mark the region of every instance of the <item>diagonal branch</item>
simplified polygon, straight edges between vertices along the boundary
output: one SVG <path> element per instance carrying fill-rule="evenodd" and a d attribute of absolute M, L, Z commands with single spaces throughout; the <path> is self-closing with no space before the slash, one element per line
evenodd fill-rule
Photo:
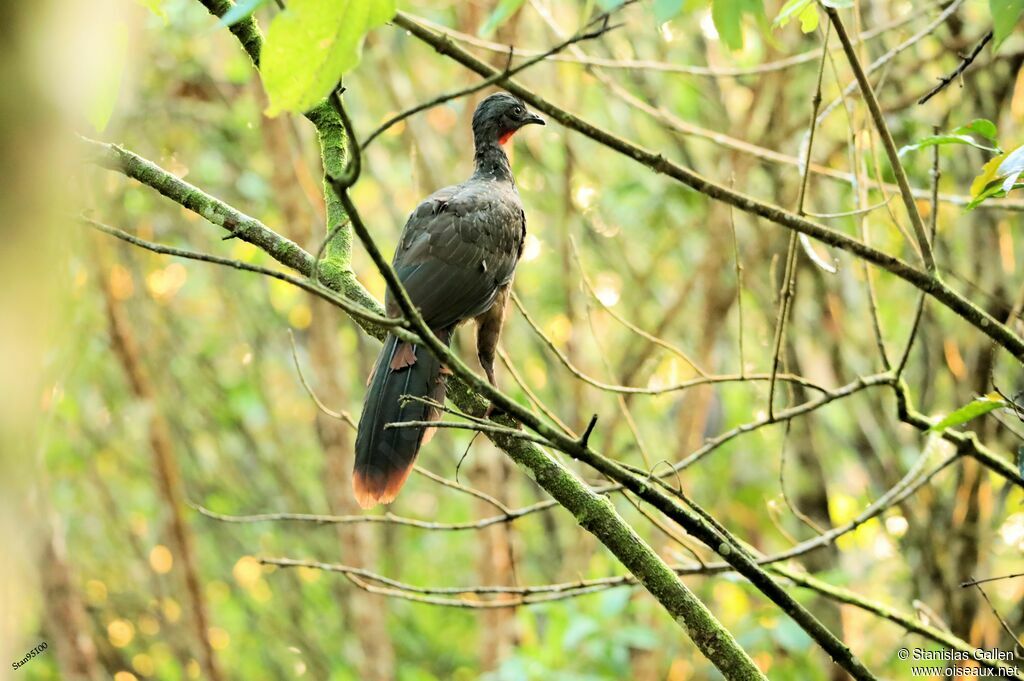
<path fill-rule="evenodd" d="M 825 9 L 840 41 L 861 90 L 864 99 L 880 137 L 898 186 L 916 237 L 922 258 L 929 273 L 934 274 L 936 269 L 930 241 L 921 215 L 913 196 L 909 181 L 877 98 L 857 55 L 855 48 L 839 15 L 838 10 L 825 4 Z"/>

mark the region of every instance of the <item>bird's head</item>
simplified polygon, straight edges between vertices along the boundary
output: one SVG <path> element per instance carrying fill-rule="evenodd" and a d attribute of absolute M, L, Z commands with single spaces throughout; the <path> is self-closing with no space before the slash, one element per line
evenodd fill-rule
<path fill-rule="evenodd" d="M 480 102 L 474 113 L 472 123 L 475 140 L 477 144 L 497 142 L 502 145 L 518 130 L 528 124 L 546 124 L 541 117 L 529 111 L 521 100 L 510 94 L 502 92 L 488 96 Z"/>

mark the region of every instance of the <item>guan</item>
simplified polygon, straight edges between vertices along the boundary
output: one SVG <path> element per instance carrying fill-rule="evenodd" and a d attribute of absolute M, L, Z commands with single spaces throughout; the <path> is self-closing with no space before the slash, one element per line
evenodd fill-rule
<path fill-rule="evenodd" d="M 465 182 L 436 191 L 413 209 L 403 231 L 393 259 L 394 270 L 426 323 L 443 343 L 449 344 L 456 326 L 468 319 L 477 320 L 477 355 L 490 383 L 495 386 L 494 358 L 514 271 L 522 253 L 526 229 L 524 212 L 503 145 L 524 125 L 544 123 L 543 119 L 528 110 L 522 101 L 508 93 L 494 93 L 480 102 L 471 118 L 475 150 L 473 175 Z M 429 438 L 433 429 L 421 427 L 385 427 L 393 423 L 436 420 L 440 416 L 438 408 L 429 404 L 443 404 L 448 369 L 424 347 L 401 340 L 389 334 L 375 363 L 358 428 L 353 484 L 356 501 L 364 508 L 393 501 L 409 475 L 421 445 Z M 389 289 L 385 299 L 386 313 L 394 318 L 401 314 Z"/>

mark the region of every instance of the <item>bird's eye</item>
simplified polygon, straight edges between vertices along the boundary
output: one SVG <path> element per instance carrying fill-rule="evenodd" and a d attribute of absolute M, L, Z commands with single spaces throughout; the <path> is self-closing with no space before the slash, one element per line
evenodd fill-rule
<path fill-rule="evenodd" d="M 524 110 L 521 106 L 517 106 L 513 109 L 513 113 L 517 116 L 521 116 L 524 112 Z"/>

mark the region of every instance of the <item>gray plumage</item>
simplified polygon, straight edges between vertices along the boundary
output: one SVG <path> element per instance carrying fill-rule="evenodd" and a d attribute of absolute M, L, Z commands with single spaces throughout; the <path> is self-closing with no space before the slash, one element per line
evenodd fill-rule
<path fill-rule="evenodd" d="M 504 92 L 489 96 L 478 105 L 473 118 L 475 172 L 466 182 L 438 190 L 418 205 L 407 220 L 392 262 L 401 281 L 429 327 L 447 344 L 457 324 L 475 317 L 478 321 L 478 354 L 489 380 L 494 383 L 493 358 L 508 292 L 521 253 L 526 230 L 524 212 L 502 144 L 523 125 L 543 122 L 518 99 Z M 389 423 L 437 419 L 437 410 L 402 396 L 428 397 L 443 403 L 446 376 L 439 362 L 424 348 L 404 343 L 389 335 L 377 360 L 358 429 L 353 485 L 358 502 L 364 507 L 392 501 L 409 473 L 425 434 L 423 428 L 384 428 Z M 389 316 L 400 316 L 400 312 L 389 291 L 384 301 Z"/>

